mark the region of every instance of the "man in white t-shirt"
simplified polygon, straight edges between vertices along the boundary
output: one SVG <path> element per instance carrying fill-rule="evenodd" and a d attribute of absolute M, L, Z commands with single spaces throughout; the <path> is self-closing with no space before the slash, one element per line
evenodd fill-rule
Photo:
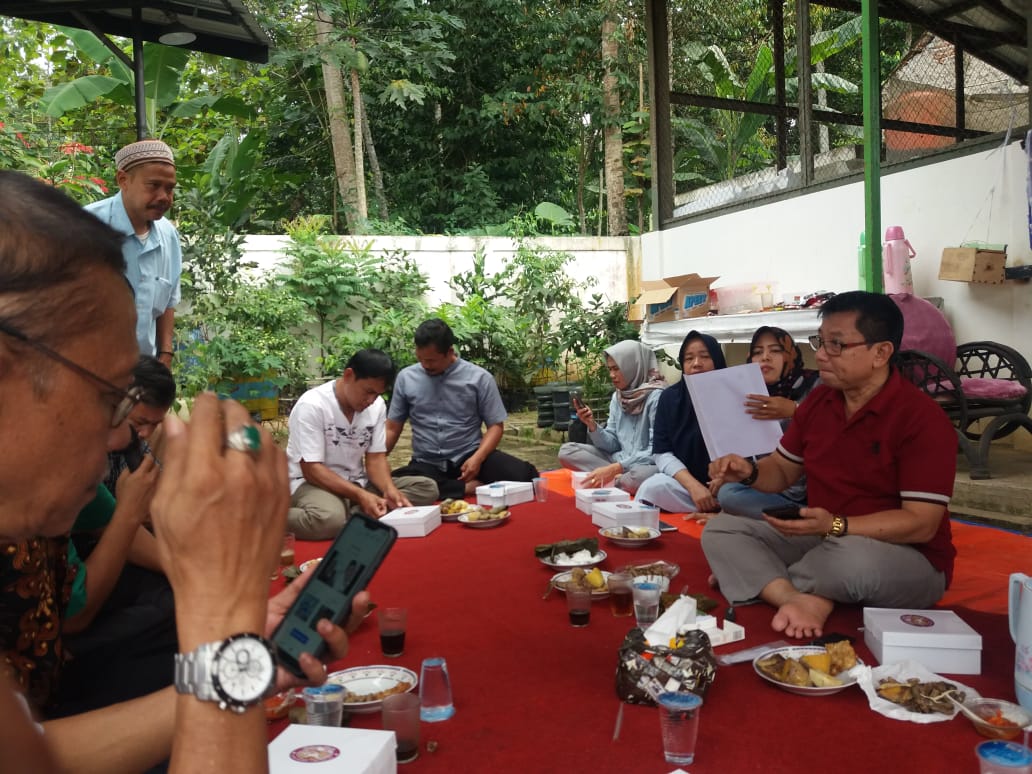
<path fill-rule="evenodd" d="M 397 371 L 390 357 L 376 348 L 357 351 L 348 361 L 341 377 L 303 393 L 290 415 L 287 453 L 292 495 L 287 527 L 300 539 L 322 540 L 335 538 L 353 509 L 377 519 L 395 508 L 433 503 L 438 497 L 438 487 L 433 479 L 423 476 L 391 476 L 386 447 L 386 404 L 381 396 L 392 384 Z"/>

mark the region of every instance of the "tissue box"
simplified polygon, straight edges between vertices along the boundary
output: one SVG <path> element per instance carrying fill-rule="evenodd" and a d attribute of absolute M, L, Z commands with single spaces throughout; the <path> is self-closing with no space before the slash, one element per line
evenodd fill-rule
<path fill-rule="evenodd" d="M 589 516 L 593 516 L 593 506 L 598 503 L 613 502 L 626 502 L 630 501 L 630 496 L 626 491 L 615 488 L 604 488 L 600 489 L 581 489 L 575 491 L 576 507 Z"/>
<path fill-rule="evenodd" d="M 534 500 L 533 484 L 529 482 L 500 481 L 490 484 L 480 486 L 476 488 L 477 504 L 481 506 L 489 508 L 501 506 L 506 507 Z"/>
<path fill-rule="evenodd" d="M 291 724 L 268 745 L 269 774 L 394 774 L 397 770 L 394 732 L 389 731 L 353 729 Z"/>
<path fill-rule="evenodd" d="M 919 662 L 933 672 L 951 674 L 981 674 L 981 636 L 951 610 L 921 610 L 865 608 L 863 612 L 865 642 L 880 664 L 911 660 Z"/>
<path fill-rule="evenodd" d="M 602 528 L 609 528 L 622 526 L 659 528 L 659 509 L 650 507 L 635 501 L 609 501 L 593 503 L 591 512 L 592 523 Z"/>
<path fill-rule="evenodd" d="M 399 537 L 422 537 L 429 534 L 442 524 L 440 505 L 429 506 L 400 508 L 388 513 L 379 520 L 384 523 L 389 524 L 397 530 Z"/>

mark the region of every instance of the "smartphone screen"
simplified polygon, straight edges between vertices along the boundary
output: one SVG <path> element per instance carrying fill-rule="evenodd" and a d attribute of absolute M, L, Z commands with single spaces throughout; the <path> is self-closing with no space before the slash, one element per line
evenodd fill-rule
<path fill-rule="evenodd" d="M 298 663 L 301 653 L 308 652 L 319 658 L 325 649 L 325 642 L 316 630 L 316 624 L 323 617 L 339 625 L 349 617 L 354 596 L 366 587 L 397 538 L 397 531 L 390 525 L 356 514 L 351 516 L 320 563 L 314 575 L 301 592 L 271 638 L 277 647 L 280 664 L 296 676 L 305 677 Z"/>
<path fill-rule="evenodd" d="M 801 519 L 800 506 L 796 505 L 788 505 L 765 509 L 763 512 L 769 516 L 783 520 L 794 520 Z"/>

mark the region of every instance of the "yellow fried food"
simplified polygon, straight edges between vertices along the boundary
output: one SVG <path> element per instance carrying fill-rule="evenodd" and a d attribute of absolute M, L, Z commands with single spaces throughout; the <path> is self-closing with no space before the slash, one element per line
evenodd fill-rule
<path fill-rule="evenodd" d="M 810 682 L 816 687 L 832 687 L 842 685 L 842 681 L 837 678 L 817 669 L 811 668 L 808 673 Z"/>
<path fill-rule="evenodd" d="M 594 589 L 601 589 L 605 584 L 605 579 L 600 570 L 596 567 L 586 574 L 585 579 L 589 586 L 590 586 Z"/>
<path fill-rule="evenodd" d="M 832 675 L 836 675 L 851 668 L 857 664 L 857 656 L 850 642 L 844 640 L 839 642 L 829 643 L 825 645 L 826 650 L 830 656 L 831 663 L 827 672 Z"/>
<path fill-rule="evenodd" d="M 805 665 L 811 669 L 827 674 L 831 674 L 831 655 L 825 651 L 824 653 L 803 655 L 800 659 Z"/>

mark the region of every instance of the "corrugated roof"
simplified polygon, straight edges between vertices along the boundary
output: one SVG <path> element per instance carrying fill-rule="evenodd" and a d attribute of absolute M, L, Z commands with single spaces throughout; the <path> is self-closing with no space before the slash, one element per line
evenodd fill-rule
<path fill-rule="evenodd" d="M 241 0 L 0 0 L 0 14 L 29 20 L 87 29 L 127 38 L 133 38 L 133 8 L 139 8 L 141 17 L 139 36 L 143 41 L 158 42 L 158 37 L 176 20 L 196 34 L 196 40 L 182 48 L 222 56 L 263 63 L 268 61 L 270 40 Z"/>

